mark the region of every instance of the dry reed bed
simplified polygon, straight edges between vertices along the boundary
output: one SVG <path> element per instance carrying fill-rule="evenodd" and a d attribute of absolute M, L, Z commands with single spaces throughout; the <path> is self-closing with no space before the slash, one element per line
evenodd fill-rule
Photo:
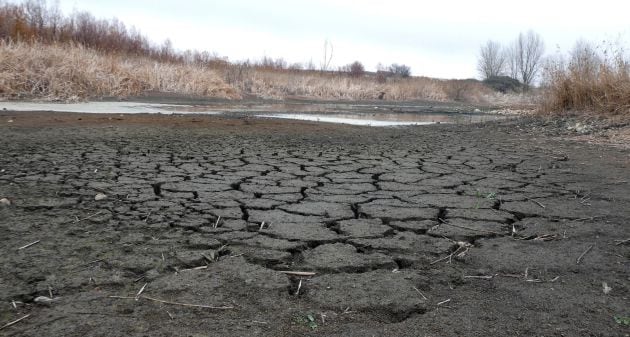
<path fill-rule="evenodd" d="M 325 99 L 362 100 L 373 100 L 382 95 L 383 99 L 390 100 L 425 100 L 444 101 L 449 100 L 443 81 L 423 78 L 411 78 L 407 79 L 391 78 L 384 83 L 379 83 L 374 77 L 364 77 L 356 78 L 340 74 L 272 71 L 252 69 L 233 84 L 242 91 L 262 98 L 283 98 L 289 96 L 295 96 Z"/>
<path fill-rule="evenodd" d="M 72 100 L 94 96 L 121 96 L 138 95 L 146 91 L 173 92 L 194 95 L 233 98 L 238 97 L 238 93 L 224 82 L 214 71 L 191 65 L 160 63 L 144 58 L 125 57 L 114 55 L 102 55 L 95 51 L 80 46 L 13 43 L 2 43 L 0 47 L 0 97 L 32 97 L 53 100 Z"/>
<path fill-rule="evenodd" d="M 562 112 L 580 112 L 597 113 L 607 115 L 630 116 L 630 62 L 625 54 L 621 51 L 609 50 L 602 52 L 588 45 L 582 45 L 575 48 L 568 61 L 561 59 L 555 59 L 548 64 L 545 70 L 545 93 L 542 107 L 543 111 L 555 113 Z"/>
<path fill-rule="evenodd" d="M 263 98 L 281 99 L 295 96 L 316 99 L 375 100 L 381 96 L 387 100 L 414 100 L 484 102 L 492 95 L 492 91 L 478 82 L 470 81 L 442 80 L 420 77 L 404 78 L 388 78 L 381 84 L 375 76 L 353 77 L 337 73 L 304 72 L 259 69 L 234 65 L 212 68 L 194 64 L 157 62 L 145 57 L 132 57 L 113 54 L 105 54 L 77 45 L 60 44 L 56 45 L 19 43 L 0 43 L 0 98 L 33 98 L 51 100 L 78 100 L 90 97 L 139 95 L 148 91 L 164 92 L 198 96 L 237 99 L 247 95 Z"/>

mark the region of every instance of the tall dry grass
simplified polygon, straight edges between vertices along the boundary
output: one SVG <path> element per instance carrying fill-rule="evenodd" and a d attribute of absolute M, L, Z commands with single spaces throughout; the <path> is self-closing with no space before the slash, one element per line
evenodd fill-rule
<path fill-rule="evenodd" d="M 475 103 L 484 102 L 492 91 L 477 81 L 465 80 L 442 80 L 420 77 L 401 78 L 392 76 L 384 81 L 374 76 L 355 77 L 340 73 L 297 70 L 268 69 L 225 63 L 210 66 L 197 63 L 173 62 L 163 62 L 144 56 L 133 56 L 101 52 L 75 44 L 57 44 L 0 42 L 0 98 L 31 98 L 51 100 L 79 100 L 91 97 L 114 96 L 137 96 L 149 91 L 173 93 L 187 95 L 233 99 L 249 96 L 273 99 L 283 99 L 291 97 L 332 100 L 409 100 L 458 101 Z"/>
<path fill-rule="evenodd" d="M 239 98 L 238 92 L 224 82 L 216 72 L 199 66 L 156 62 L 145 57 L 133 57 L 110 54 L 106 55 L 79 45 L 55 45 L 1 42 L 0 47 L 0 97 L 9 98 L 38 98 L 52 100 L 74 100 L 97 96 L 124 96 L 139 95 L 147 91 L 169 92 L 182 94 L 228 98 Z"/>
<path fill-rule="evenodd" d="M 568 112 L 581 112 L 630 116 L 630 61 L 627 54 L 618 46 L 597 47 L 582 41 L 577 43 L 567 59 L 562 57 L 556 57 L 547 64 L 544 71 L 544 84 L 546 88 L 541 110 L 549 113 Z"/>
<path fill-rule="evenodd" d="M 385 83 L 381 83 L 373 76 L 356 77 L 344 74 L 300 71 L 289 71 L 265 70 L 252 68 L 247 70 L 239 77 L 235 79 L 226 76 L 228 83 L 232 84 L 242 92 L 256 97 L 282 99 L 289 97 L 298 97 L 333 100 L 375 100 L 381 98 L 387 100 L 427 100 L 444 101 L 449 100 L 444 82 L 439 80 L 424 78 L 389 78 Z M 227 72 L 235 71 L 228 68 Z"/>

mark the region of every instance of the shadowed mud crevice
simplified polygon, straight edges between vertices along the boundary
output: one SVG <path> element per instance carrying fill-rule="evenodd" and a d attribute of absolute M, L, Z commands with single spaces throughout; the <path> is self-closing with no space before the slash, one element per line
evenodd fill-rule
<path fill-rule="evenodd" d="M 303 187 L 300 189 L 300 193 L 302 197 L 300 201 L 305 199 L 309 196 L 308 195 L 306 192 L 308 189 L 308 187 Z"/>
<path fill-rule="evenodd" d="M 161 186 L 164 184 L 161 182 L 157 182 L 159 183 L 155 183 L 151 184 L 154 194 L 159 197 L 162 197 L 162 191 Z"/>
<path fill-rule="evenodd" d="M 398 257 L 399 258 L 394 258 L 394 262 L 396 263 L 397 267 L 396 269 L 401 270 L 413 267 L 415 265 L 414 264 L 411 260 Z"/>
<path fill-rule="evenodd" d="M 359 208 L 357 203 L 352 203 L 350 206 L 353 213 L 355 219 L 359 219 L 360 215 L 359 212 Z"/>
<path fill-rule="evenodd" d="M 447 208 L 443 207 L 444 208 L 439 208 L 439 211 L 436 219 L 433 219 L 439 223 L 442 223 L 446 218 L 447 212 Z"/>
<path fill-rule="evenodd" d="M 248 220 L 249 222 L 249 215 L 248 208 L 242 205 L 239 206 L 239 207 L 242 213 L 242 215 L 241 219 L 247 222 Z"/>
<path fill-rule="evenodd" d="M 230 184 L 230 188 L 237 191 L 241 191 L 241 183 L 242 185 L 243 181 L 238 181 L 240 182 L 235 182 Z"/>

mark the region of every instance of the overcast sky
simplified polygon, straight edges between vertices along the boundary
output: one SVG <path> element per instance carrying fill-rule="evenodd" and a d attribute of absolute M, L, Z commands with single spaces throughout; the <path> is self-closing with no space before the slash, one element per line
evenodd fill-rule
<path fill-rule="evenodd" d="M 569 49 L 577 39 L 582 38 L 597 42 L 622 38 L 627 48 L 630 35 L 630 0 L 581 0 L 565 1 L 543 0 L 510 1 L 504 0 L 436 0 L 432 1 L 374 0 L 355 1 L 341 0 L 302 1 L 298 0 L 229 0 L 223 1 L 181 0 L 58 0 L 62 9 L 67 15 L 74 10 L 86 10 L 100 18 L 116 18 L 139 29 L 153 41 L 161 41 L 169 37 L 176 49 L 193 49 L 213 51 L 232 60 L 255 59 L 265 56 L 282 57 L 289 62 L 307 62 L 322 63 L 324 42 L 327 38 L 333 45 L 334 51 L 332 63 L 337 67 L 359 59 L 370 71 L 380 62 L 384 64 L 401 63 L 409 65 L 414 75 L 447 78 L 464 78 L 477 77 L 476 62 L 479 46 L 489 38 L 507 44 L 522 31 L 532 29 L 542 35 L 549 53 Z"/>

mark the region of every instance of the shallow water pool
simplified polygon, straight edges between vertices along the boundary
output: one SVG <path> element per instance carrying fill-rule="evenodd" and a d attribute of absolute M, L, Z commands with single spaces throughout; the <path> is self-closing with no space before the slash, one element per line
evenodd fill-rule
<path fill-rule="evenodd" d="M 132 102 L 117 102 L 53 103 L 23 102 L 0 102 L 0 110 L 23 111 L 37 111 L 93 113 L 132 114 L 146 113 L 151 114 L 221 114 L 227 116 L 241 116 L 300 120 L 327 123 L 332 123 L 381 127 L 387 127 L 436 124 L 443 123 L 474 123 L 494 120 L 505 117 L 494 114 L 485 114 L 480 112 L 450 111 L 442 111 L 438 108 L 419 105 L 378 105 L 338 103 L 293 103 L 271 104 L 266 103 L 246 104 L 239 102 L 227 102 L 200 104 L 175 104 Z"/>

